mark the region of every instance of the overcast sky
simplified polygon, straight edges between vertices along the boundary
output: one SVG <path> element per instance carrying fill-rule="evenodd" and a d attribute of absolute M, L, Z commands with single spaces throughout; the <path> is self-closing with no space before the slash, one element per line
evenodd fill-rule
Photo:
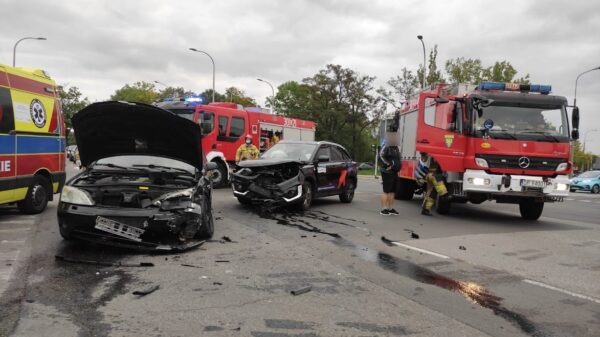
<path fill-rule="evenodd" d="M 92 100 L 103 100 L 124 84 L 142 80 L 151 82 L 155 80 L 199 92 L 211 87 L 212 71 L 210 61 L 206 56 L 188 51 L 190 46 L 209 52 L 216 61 L 216 90 L 220 91 L 229 86 L 240 87 L 262 104 L 271 91 L 267 85 L 255 80 L 259 76 L 277 85 L 289 80 L 298 80 L 310 76 L 329 63 L 337 63 L 377 78 L 378 86 L 405 67 L 416 69 L 422 60 L 422 48 L 415 35 L 423 35 L 427 48 L 439 45 L 438 66 L 443 67 L 445 59 L 460 57 L 480 58 L 486 66 L 497 60 L 509 60 L 522 75 L 529 73 L 533 82 L 552 85 L 554 94 L 566 96 L 572 103 L 575 78 L 580 72 L 600 65 L 600 2 L 596 1 L 364 1 L 223 0 L 183 1 L 140 0 L 94 1 L 0 0 L 0 63 L 11 64 L 13 43 L 23 36 L 45 36 L 48 41 L 24 41 L 19 45 L 16 65 L 46 69 L 58 83 L 77 87 Z M 582 131 L 600 128 L 600 70 L 580 77 L 577 103 L 582 111 Z M 600 131 L 588 134 L 587 148 L 600 155 Z"/>

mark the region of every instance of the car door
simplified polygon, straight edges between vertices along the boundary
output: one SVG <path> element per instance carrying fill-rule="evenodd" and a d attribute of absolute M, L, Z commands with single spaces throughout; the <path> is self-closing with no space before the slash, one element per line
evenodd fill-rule
<path fill-rule="evenodd" d="M 321 145 L 315 156 L 317 177 L 317 192 L 324 195 L 331 194 L 335 194 L 338 190 L 338 183 L 342 167 L 340 162 L 337 157 L 333 157 L 331 147 L 330 145 Z"/>

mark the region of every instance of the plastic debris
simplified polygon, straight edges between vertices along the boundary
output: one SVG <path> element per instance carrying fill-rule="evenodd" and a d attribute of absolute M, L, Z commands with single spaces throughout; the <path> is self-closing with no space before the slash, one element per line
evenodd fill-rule
<path fill-rule="evenodd" d="M 145 296 L 154 292 L 159 289 L 159 285 L 154 285 L 142 290 L 137 290 L 133 292 L 133 295 L 141 296 Z"/>
<path fill-rule="evenodd" d="M 292 290 L 291 289 L 291 294 L 295 296 L 297 296 L 311 291 L 312 290 L 312 286 L 307 286 L 299 288 Z"/>

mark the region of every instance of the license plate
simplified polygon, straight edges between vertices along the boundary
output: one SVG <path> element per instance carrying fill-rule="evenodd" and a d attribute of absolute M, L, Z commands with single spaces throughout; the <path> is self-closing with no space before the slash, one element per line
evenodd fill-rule
<path fill-rule="evenodd" d="M 522 180 L 521 181 L 521 186 L 524 187 L 540 188 L 544 188 L 546 184 L 545 183 L 544 181 L 540 180 L 528 180 L 524 179 Z"/>
<path fill-rule="evenodd" d="M 126 225 L 110 219 L 98 216 L 96 219 L 95 228 L 102 231 L 106 232 L 129 239 L 137 242 L 141 242 L 143 240 L 139 237 L 145 232 L 145 230 L 138 228 Z"/>

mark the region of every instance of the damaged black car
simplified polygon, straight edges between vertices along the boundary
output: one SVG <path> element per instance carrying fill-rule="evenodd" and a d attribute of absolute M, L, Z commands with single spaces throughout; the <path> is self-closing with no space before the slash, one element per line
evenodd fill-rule
<path fill-rule="evenodd" d="M 339 196 L 340 201 L 347 203 L 352 202 L 357 184 L 357 165 L 343 147 L 337 144 L 328 142 L 282 141 L 267 150 L 258 160 L 241 161 L 238 165 L 238 170 L 232 174 L 232 187 L 234 196 L 243 204 L 255 204 L 279 206 L 284 205 L 293 205 L 303 210 L 308 210 L 313 200 L 318 197 Z"/>
<path fill-rule="evenodd" d="M 58 207 L 58 220 L 60 233 L 65 240 L 77 239 L 143 250 L 184 250 L 198 246 L 213 235 L 214 223 L 211 205 L 212 185 L 205 172 L 212 169 L 211 163 L 204 164 L 200 141 L 201 134 L 199 126 L 193 122 L 158 107 L 139 103 L 119 102 L 100 102 L 89 105 L 73 116 L 72 121 L 83 170 L 69 181 L 63 189 Z"/>

